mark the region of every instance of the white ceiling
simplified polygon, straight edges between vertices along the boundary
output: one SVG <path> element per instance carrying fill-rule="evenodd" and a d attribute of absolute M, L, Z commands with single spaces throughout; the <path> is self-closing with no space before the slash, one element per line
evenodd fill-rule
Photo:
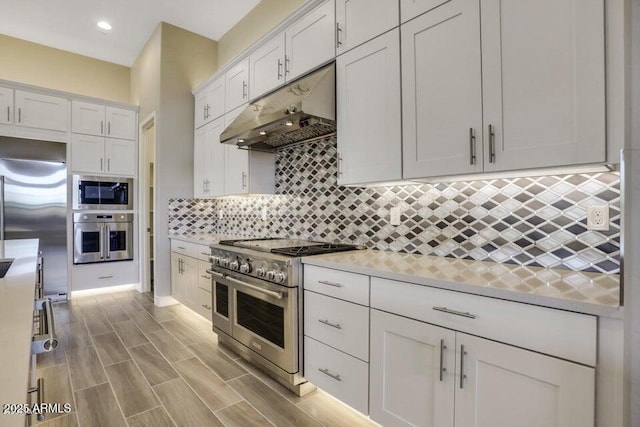
<path fill-rule="evenodd" d="M 131 65 L 158 24 L 163 21 L 212 39 L 217 40 L 257 4 L 260 0 L 0 0 L 0 33 L 103 60 L 127 66 Z M 99 20 L 109 21 L 113 28 L 110 32 L 100 32 L 96 25 Z"/>

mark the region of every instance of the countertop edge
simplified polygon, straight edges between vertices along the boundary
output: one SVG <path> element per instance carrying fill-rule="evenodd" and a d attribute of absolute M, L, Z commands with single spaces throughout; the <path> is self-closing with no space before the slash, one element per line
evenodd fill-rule
<path fill-rule="evenodd" d="M 410 283 L 420 286 L 426 286 L 504 300 L 591 315 L 617 318 L 621 316 L 622 306 L 611 306 L 568 300 L 560 298 L 504 289 L 492 288 L 475 285 L 428 278 L 398 273 L 387 272 L 366 267 L 352 266 L 325 260 L 318 257 L 302 257 L 303 264 L 329 268 L 366 275 L 379 278 Z"/>

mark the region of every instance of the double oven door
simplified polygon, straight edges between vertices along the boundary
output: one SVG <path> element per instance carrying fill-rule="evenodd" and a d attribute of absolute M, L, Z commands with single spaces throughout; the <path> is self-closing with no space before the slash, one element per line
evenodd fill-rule
<path fill-rule="evenodd" d="M 212 271 L 213 324 L 217 330 L 225 333 L 290 374 L 295 374 L 299 371 L 298 348 L 298 289 L 273 284 L 261 280 L 227 272 Z"/>
<path fill-rule="evenodd" d="M 133 223 L 129 221 L 120 222 L 108 221 L 113 218 L 96 218 L 93 222 L 90 217 L 86 221 L 74 221 L 74 264 L 79 264 L 103 262 L 129 260 L 133 259 L 133 247 L 132 243 Z M 98 217 L 112 217 L 115 215 L 85 215 L 81 216 Z"/>

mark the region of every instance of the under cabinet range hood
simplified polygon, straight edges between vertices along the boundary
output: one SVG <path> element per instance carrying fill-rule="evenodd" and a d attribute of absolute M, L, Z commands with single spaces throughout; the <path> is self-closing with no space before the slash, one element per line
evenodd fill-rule
<path fill-rule="evenodd" d="M 221 143 L 237 145 L 238 147 L 263 151 L 272 151 L 280 147 L 294 143 L 313 140 L 335 134 L 336 130 L 335 113 L 335 64 L 333 63 L 294 81 L 268 95 L 253 102 L 225 129 L 220 138 Z"/>

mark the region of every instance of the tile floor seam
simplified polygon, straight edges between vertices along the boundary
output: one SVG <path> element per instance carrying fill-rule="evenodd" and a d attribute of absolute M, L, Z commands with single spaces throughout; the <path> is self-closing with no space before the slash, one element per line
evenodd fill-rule
<path fill-rule="evenodd" d="M 153 411 L 155 409 L 162 408 L 162 403 L 160 402 L 159 406 L 154 407 L 131 415 L 125 418 L 127 418 L 127 419 L 143 414 L 147 412 Z"/>
<path fill-rule="evenodd" d="M 252 408 L 260 415 L 270 424 L 275 427 L 278 427 L 273 421 L 269 419 L 266 414 L 263 413 L 246 399 L 245 399 L 239 391 L 230 385 L 230 387 L 244 400 L 241 400 L 245 402 Z M 237 402 L 233 404 L 235 405 L 241 402 Z M 249 375 L 253 375 L 250 373 L 246 374 Z M 234 405 L 229 405 L 228 408 Z"/>

